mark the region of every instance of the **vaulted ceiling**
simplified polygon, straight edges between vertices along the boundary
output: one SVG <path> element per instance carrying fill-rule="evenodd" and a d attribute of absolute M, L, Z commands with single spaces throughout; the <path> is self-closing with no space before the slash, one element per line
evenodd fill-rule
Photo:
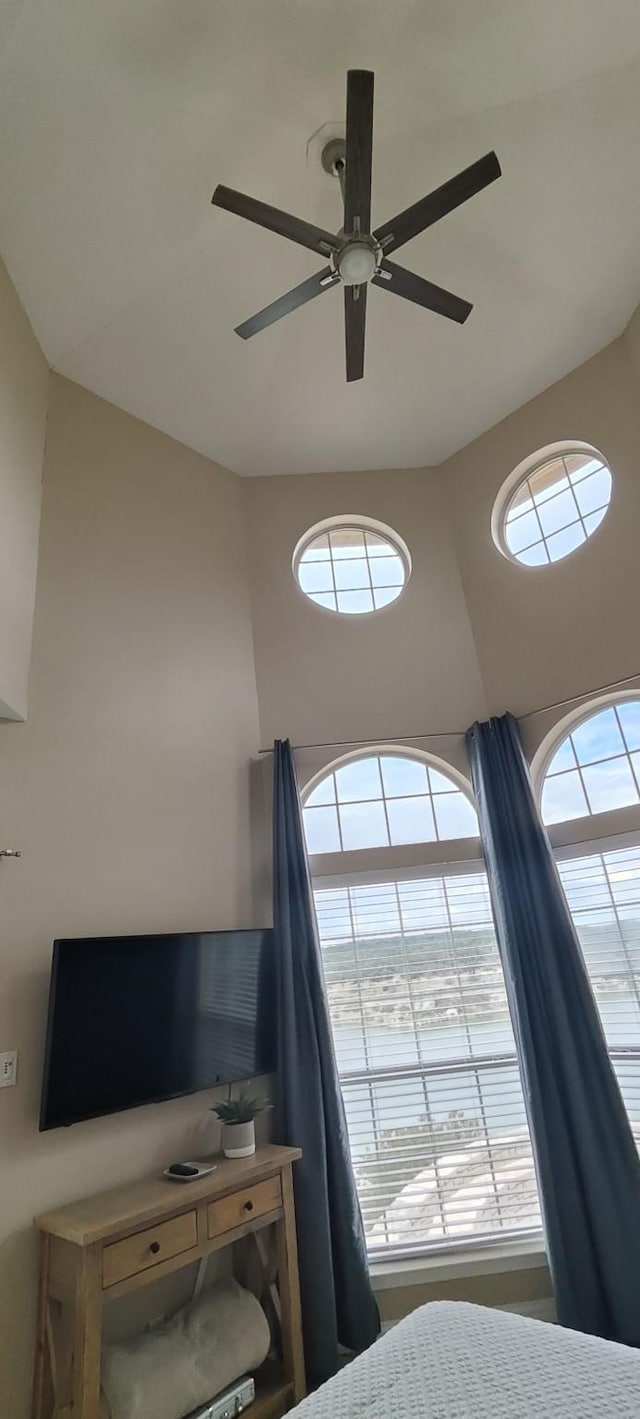
<path fill-rule="evenodd" d="M 6 0 L 0 15 L 0 248 L 49 361 L 57 370 L 244 475 L 436 464 L 610 341 L 623 329 L 640 297 L 640 10 L 635 0 L 320 0 Z M 339 188 L 320 166 L 322 138 L 343 125 L 347 68 L 376 70 L 373 207 L 376 226 L 493 147 L 503 167 L 502 179 L 402 249 L 402 264 L 473 301 L 475 310 L 462 328 L 375 289 L 370 292 L 365 381 L 347 387 L 344 376 L 342 300 L 335 291 L 245 343 L 232 327 L 322 265 L 307 251 L 209 205 L 215 183 L 223 182 L 334 230 L 340 225 Z"/>

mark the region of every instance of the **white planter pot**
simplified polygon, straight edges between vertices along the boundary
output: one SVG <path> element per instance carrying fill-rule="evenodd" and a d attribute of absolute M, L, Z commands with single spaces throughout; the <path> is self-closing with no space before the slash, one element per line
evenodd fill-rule
<path fill-rule="evenodd" d="M 249 1156 L 255 1153 L 256 1146 L 255 1139 L 255 1125 L 253 1119 L 249 1122 L 239 1123 L 223 1123 L 222 1132 L 222 1144 L 224 1156 L 228 1158 L 240 1158 Z"/>

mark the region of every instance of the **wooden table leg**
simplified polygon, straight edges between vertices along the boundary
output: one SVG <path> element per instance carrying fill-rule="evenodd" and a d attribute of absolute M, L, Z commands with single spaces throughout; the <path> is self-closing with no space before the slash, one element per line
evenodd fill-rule
<path fill-rule="evenodd" d="M 299 1402 L 306 1393 L 302 1322 L 298 1273 L 297 1245 L 291 1164 L 282 1169 L 283 1217 L 276 1223 L 279 1285 L 281 1310 L 281 1326 L 284 1370 L 293 1383 L 295 1401 Z"/>
<path fill-rule="evenodd" d="M 38 1277 L 37 1309 L 32 1408 L 33 1419 L 48 1419 L 46 1411 L 48 1347 L 47 1326 L 49 1268 L 49 1236 L 45 1233 L 39 1232 L 38 1264 L 39 1268 Z"/>
<path fill-rule="evenodd" d="M 77 1264 L 73 1325 L 72 1408 L 74 1419 L 99 1419 L 100 1395 L 101 1336 L 102 1308 L 101 1251 L 100 1246 L 91 1246 L 79 1253 Z"/>

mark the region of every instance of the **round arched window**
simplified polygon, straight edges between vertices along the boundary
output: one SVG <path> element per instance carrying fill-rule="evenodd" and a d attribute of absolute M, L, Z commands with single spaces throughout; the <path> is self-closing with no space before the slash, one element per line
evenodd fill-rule
<path fill-rule="evenodd" d="M 506 482 L 496 502 L 492 523 L 493 537 L 500 551 L 510 559 L 527 566 L 541 566 L 561 560 L 581 546 L 596 530 L 605 516 L 611 499 L 612 479 L 610 469 L 600 454 L 588 445 L 566 444 L 543 450 L 519 466 Z"/>
<path fill-rule="evenodd" d="M 552 753 L 543 781 L 541 807 L 543 820 L 547 825 L 640 804 L 640 697 L 620 700 L 591 712 L 577 720 Z"/>
<path fill-rule="evenodd" d="M 293 569 L 300 588 L 309 599 L 327 610 L 348 615 L 368 614 L 387 606 L 401 595 L 411 571 L 410 553 L 402 539 L 387 526 L 366 519 L 345 517 L 331 519 L 312 528 L 301 540 L 294 552 Z"/>
<path fill-rule="evenodd" d="M 389 752 L 382 752 L 349 759 L 324 775 L 305 797 L 303 814 L 308 853 L 327 853 L 478 836 L 478 824 L 475 809 L 460 781 L 446 769 L 418 757 Z"/>

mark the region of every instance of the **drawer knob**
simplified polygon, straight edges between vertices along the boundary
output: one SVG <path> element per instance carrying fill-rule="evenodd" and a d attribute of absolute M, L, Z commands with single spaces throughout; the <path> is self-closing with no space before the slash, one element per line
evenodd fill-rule
<path fill-rule="evenodd" d="M 157 1255 L 160 1251 L 160 1243 L 157 1241 L 153 1241 L 150 1245 L 149 1250 L 153 1255 Z"/>
<path fill-rule="evenodd" d="M 249 1212 L 253 1210 L 254 1203 L 253 1205 L 253 1201 L 249 1200 L 245 1202 L 244 1206 L 245 1210 L 249 1211 Z"/>

